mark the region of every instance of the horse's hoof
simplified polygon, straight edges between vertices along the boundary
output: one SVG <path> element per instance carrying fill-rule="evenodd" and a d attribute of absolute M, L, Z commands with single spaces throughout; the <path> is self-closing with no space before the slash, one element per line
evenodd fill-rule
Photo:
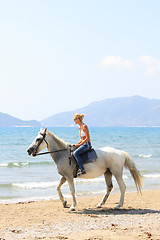
<path fill-rule="evenodd" d="M 95 207 L 97 208 L 101 208 L 101 204 L 99 204 Z"/>
<path fill-rule="evenodd" d="M 63 207 L 66 208 L 67 207 L 67 203 L 66 199 L 63 203 Z"/>
<path fill-rule="evenodd" d="M 121 206 L 119 205 L 118 205 L 113 209 L 115 210 L 119 210 Z"/>
<path fill-rule="evenodd" d="M 75 207 L 70 207 L 69 212 L 74 211 L 75 211 Z"/>

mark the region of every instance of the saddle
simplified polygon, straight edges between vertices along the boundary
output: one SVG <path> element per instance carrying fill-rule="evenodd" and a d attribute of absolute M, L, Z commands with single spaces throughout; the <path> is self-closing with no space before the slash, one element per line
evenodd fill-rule
<path fill-rule="evenodd" d="M 82 159 L 83 164 L 85 164 L 93 162 L 97 159 L 97 154 L 95 150 L 93 149 L 95 148 L 90 148 L 89 150 L 84 153 L 80 155 Z M 77 165 L 76 166 L 74 173 L 74 178 L 78 177 L 77 176 L 77 173 L 79 169 L 79 165 L 73 155 L 72 153 L 70 157 L 69 156 L 70 161 L 70 165 L 72 161 L 73 162 Z"/>
<path fill-rule="evenodd" d="M 82 159 L 83 164 L 89 163 L 95 161 L 97 159 L 97 155 L 95 150 L 92 148 L 91 147 L 88 151 L 80 155 Z"/>

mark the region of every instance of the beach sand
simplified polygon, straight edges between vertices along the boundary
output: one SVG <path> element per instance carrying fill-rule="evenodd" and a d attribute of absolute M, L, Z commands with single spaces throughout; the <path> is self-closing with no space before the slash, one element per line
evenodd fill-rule
<path fill-rule="evenodd" d="M 111 194 L 107 202 L 101 209 L 97 209 L 96 206 L 103 196 L 81 197 L 77 198 L 77 204 L 76 211 L 72 212 L 68 212 L 68 208 L 63 208 L 60 200 L 54 200 L 34 202 L 7 204 L 0 204 L 0 239 L 11 240 L 15 239 L 20 240 L 24 239 L 31 240 L 43 239 L 48 240 L 57 239 L 96 240 L 109 239 L 120 240 L 125 239 L 129 240 L 136 239 L 147 239 L 160 240 L 160 190 L 155 190 L 151 191 L 143 191 L 142 196 L 137 193 L 126 193 L 124 205 L 120 210 L 114 210 L 114 208 L 119 201 L 120 194 Z M 68 206 L 71 206 L 71 199 L 68 199 Z"/>

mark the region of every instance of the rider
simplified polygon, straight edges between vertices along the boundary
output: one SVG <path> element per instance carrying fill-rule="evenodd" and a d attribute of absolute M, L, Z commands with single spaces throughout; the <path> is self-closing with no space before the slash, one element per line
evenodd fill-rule
<path fill-rule="evenodd" d="M 81 176 L 82 174 L 86 174 L 86 171 L 84 169 L 81 157 L 80 155 L 83 153 L 87 152 L 91 147 L 91 144 L 89 131 L 87 125 L 83 123 L 84 114 L 75 114 L 74 117 L 75 124 L 78 124 L 79 126 L 80 140 L 77 144 L 73 145 L 78 149 L 75 150 L 73 154 L 80 167 L 80 172 L 78 172 L 77 176 Z"/>

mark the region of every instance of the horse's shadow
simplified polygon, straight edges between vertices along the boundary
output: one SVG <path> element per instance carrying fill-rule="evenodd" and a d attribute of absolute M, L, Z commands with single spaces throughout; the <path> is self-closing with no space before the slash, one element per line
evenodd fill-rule
<path fill-rule="evenodd" d="M 71 213 L 82 214 L 89 215 L 94 217 L 94 216 L 96 217 L 97 215 L 97 217 L 101 215 L 127 215 L 125 214 L 132 215 L 137 215 L 154 214 L 159 213 L 160 215 L 160 211 L 159 210 L 149 209 L 145 209 L 137 208 L 139 209 L 133 208 L 127 208 L 129 209 L 125 208 L 119 209 L 103 208 L 99 209 L 93 208 L 87 208 L 89 209 L 84 209 L 73 212 Z"/>

